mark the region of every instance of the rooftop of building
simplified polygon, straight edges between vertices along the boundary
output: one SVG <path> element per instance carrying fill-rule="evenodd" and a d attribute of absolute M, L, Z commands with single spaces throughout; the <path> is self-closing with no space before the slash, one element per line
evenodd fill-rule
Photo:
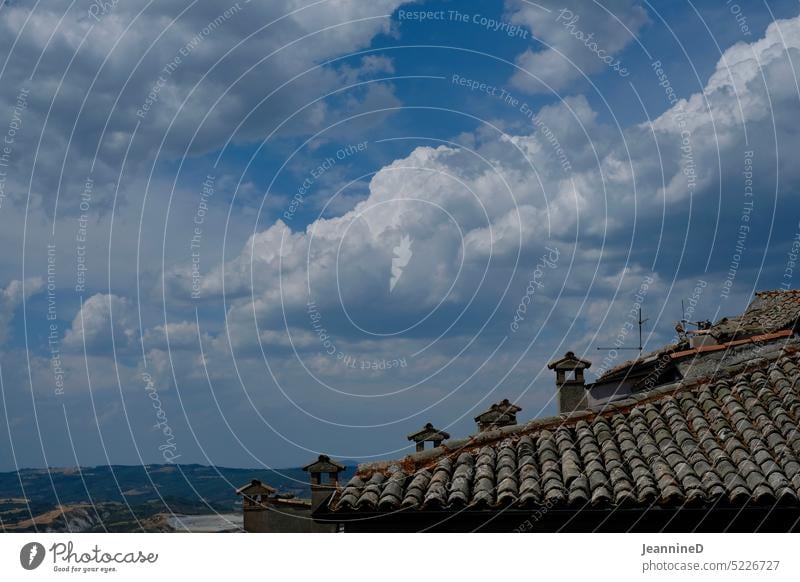
<path fill-rule="evenodd" d="M 330 498 L 326 511 L 337 515 L 386 513 L 401 510 L 450 510 L 542 507 L 571 509 L 668 506 L 717 507 L 748 503 L 800 505 L 800 342 L 796 335 L 800 306 L 800 290 L 758 292 L 743 315 L 723 319 L 704 330 L 713 339 L 694 346 L 685 339 L 610 370 L 597 379 L 602 383 L 636 376 L 637 390 L 603 404 L 569 413 L 486 430 L 466 438 L 446 441 L 439 447 L 411 454 L 399 460 L 361 465 L 356 475 Z M 660 361 L 673 366 L 677 379 L 653 371 Z"/>

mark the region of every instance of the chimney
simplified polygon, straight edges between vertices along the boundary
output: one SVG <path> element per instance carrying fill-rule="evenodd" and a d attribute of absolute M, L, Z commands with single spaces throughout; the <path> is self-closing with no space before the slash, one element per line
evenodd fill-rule
<path fill-rule="evenodd" d="M 309 473 L 310 479 L 312 498 L 312 511 L 314 511 L 338 488 L 338 474 L 346 468 L 333 460 L 326 455 L 319 455 L 318 460 L 304 467 L 303 470 Z M 324 474 L 328 476 L 326 481 Z"/>
<path fill-rule="evenodd" d="M 408 440 L 416 442 L 416 451 L 420 452 L 424 450 L 425 442 L 432 442 L 434 448 L 440 446 L 443 441 L 450 438 L 449 434 L 434 427 L 431 423 L 427 423 L 420 431 L 408 435 Z"/>
<path fill-rule="evenodd" d="M 270 499 L 275 495 L 276 490 L 268 485 L 264 484 L 259 480 L 255 479 L 246 485 L 236 490 L 237 495 L 242 496 L 243 524 L 245 531 L 250 532 L 265 532 L 270 531 L 269 522 L 270 524 L 269 513 Z"/>
<path fill-rule="evenodd" d="M 504 400 L 491 406 L 488 410 L 475 417 L 475 420 L 478 425 L 478 430 L 482 432 L 505 426 L 508 426 L 517 424 L 516 416 L 517 412 L 522 411 L 521 407 L 511 403 L 508 399 Z"/>
<path fill-rule="evenodd" d="M 584 370 L 591 366 L 591 362 L 577 357 L 572 351 L 568 351 L 564 357 L 548 364 L 548 368 L 556 371 L 556 382 L 558 394 L 559 413 L 568 413 L 578 410 L 588 408 L 588 399 L 585 385 Z"/>

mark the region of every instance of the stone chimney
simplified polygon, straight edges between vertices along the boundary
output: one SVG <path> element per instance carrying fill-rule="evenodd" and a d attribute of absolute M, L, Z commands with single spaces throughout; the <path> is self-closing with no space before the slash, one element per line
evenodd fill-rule
<path fill-rule="evenodd" d="M 584 375 L 584 370 L 591 366 L 591 362 L 577 357 L 572 351 L 568 351 L 564 357 L 548 364 L 548 368 L 556 371 L 556 382 L 558 394 L 559 413 L 567 413 L 588 408 L 588 401 Z"/>
<path fill-rule="evenodd" d="M 243 510 L 243 526 L 245 531 L 252 532 L 264 532 L 269 531 L 269 508 L 270 500 L 276 492 L 275 489 L 263 483 L 259 480 L 254 479 L 250 483 L 236 490 L 237 495 L 242 496 Z"/>
<path fill-rule="evenodd" d="M 326 455 L 319 455 L 318 460 L 304 467 L 303 470 L 309 473 L 310 479 L 312 498 L 312 511 L 314 511 L 338 488 L 338 474 L 346 468 L 333 460 Z M 328 476 L 326 481 L 324 474 Z"/>
<path fill-rule="evenodd" d="M 408 435 L 408 440 L 416 442 L 416 451 L 420 452 L 424 450 L 425 442 L 432 442 L 434 448 L 440 446 L 443 441 L 449 439 L 450 437 L 449 433 L 436 429 L 431 423 L 427 423 L 421 430 Z"/>
<path fill-rule="evenodd" d="M 505 426 L 508 426 L 517 424 L 516 415 L 522 408 L 512 403 L 507 399 L 504 400 L 491 406 L 488 410 L 478 415 L 474 419 L 478 425 L 478 430 L 481 432 Z"/>

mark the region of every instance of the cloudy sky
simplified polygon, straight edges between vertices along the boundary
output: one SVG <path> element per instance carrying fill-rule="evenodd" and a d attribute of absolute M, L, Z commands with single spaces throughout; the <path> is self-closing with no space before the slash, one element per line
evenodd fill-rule
<path fill-rule="evenodd" d="M 684 302 L 690 319 L 713 319 L 740 312 L 755 290 L 800 286 L 792 261 L 800 241 L 800 133 L 800 12 L 797 1 L 671 2 L 666 9 L 643 0 L 505 2 L 302 0 L 259 2 L 5 0 L 0 15 L 0 468 L 177 462 L 260 467 L 297 466 L 321 453 L 361 461 L 404 455 L 410 450 L 405 436 L 429 421 L 458 437 L 474 431 L 473 416 L 505 397 L 520 404 L 522 420 L 555 413 L 554 380 L 544 364 L 570 349 L 593 361 L 594 373 L 636 354 L 635 307 L 644 304 L 646 349 L 670 342 Z"/>

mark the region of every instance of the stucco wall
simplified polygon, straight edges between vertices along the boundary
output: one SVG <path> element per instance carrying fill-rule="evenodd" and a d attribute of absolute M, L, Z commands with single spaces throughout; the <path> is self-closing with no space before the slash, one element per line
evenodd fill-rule
<path fill-rule="evenodd" d="M 315 523 L 311 518 L 311 504 L 294 500 L 290 502 L 281 500 L 272 500 L 266 508 L 244 510 L 244 527 L 247 532 L 276 533 L 331 533 L 336 531 L 336 525 Z"/>

